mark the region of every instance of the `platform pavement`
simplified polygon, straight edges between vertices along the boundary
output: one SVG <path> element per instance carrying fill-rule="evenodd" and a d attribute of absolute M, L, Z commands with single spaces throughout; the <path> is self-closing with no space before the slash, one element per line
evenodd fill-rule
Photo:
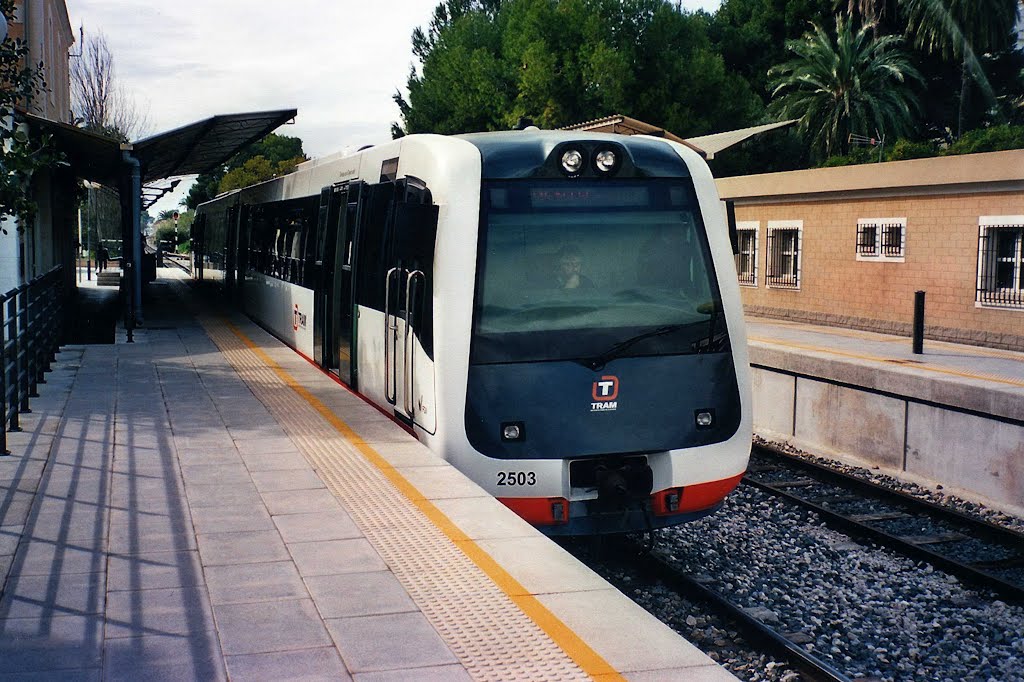
<path fill-rule="evenodd" d="M 325 485 L 323 469 L 314 468 L 239 372 L 185 308 L 166 305 L 174 296 L 164 296 L 160 306 L 149 306 L 147 327 L 136 331 L 134 343 L 101 346 L 64 347 L 21 432 L 10 436 L 12 455 L 0 458 L 0 576 L 6 579 L 0 604 L 0 680 L 323 679 L 371 681 L 483 679 L 438 632 L 351 515 Z M 536 566 L 562 550 L 539 551 L 542 539 L 496 537 L 509 527 L 501 528 L 489 545 L 522 576 L 547 584 L 573 583 L 572 591 L 538 596 L 548 606 L 584 604 L 566 624 L 579 632 L 612 635 L 603 652 L 620 670 L 644 656 L 656 664 L 626 675 L 631 680 L 719 680 L 732 678 L 658 622 L 624 626 L 616 621 L 626 599 L 593 576 L 581 583 L 579 570 Z M 491 679 L 542 679 L 525 657 L 488 670 Z M 418 467 L 425 484 L 452 487 L 438 467 Z M 307 364 L 280 347 L 269 353 L 292 372 Z M 476 498 L 455 496 L 445 501 L 453 514 Z M 572 663 L 551 679 L 582 679 Z M 639 647 L 631 636 L 648 629 L 659 634 Z M 500 652 L 507 633 L 485 634 Z M 324 381 L 314 390 L 344 394 Z M 439 595 L 454 602 L 478 595 Z M 409 460 L 413 453 L 404 449 L 395 455 Z"/>
<path fill-rule="evenodd" d="M 746 320 L 748 340 L 753 348 L 779 347 L 791 351 L 826 354 L 868 363 L 876 363 L 887 370 L 949 379 L 1019 396 L 1020 418 L 1024 418 L 1024 352 L 1019 352 L 924 339 L 921 354 L 914 354 L 910 337 L 748 316 Z M 1007 314 L 1019 315 L 1024 333 L 1024 314 L 1010 310 Z"/>

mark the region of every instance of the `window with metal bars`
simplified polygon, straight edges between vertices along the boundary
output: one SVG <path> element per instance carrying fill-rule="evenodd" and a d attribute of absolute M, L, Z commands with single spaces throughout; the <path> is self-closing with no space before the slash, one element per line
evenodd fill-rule
<path fill-rule="evenodd" d="M 738 222 L 737 227 L 737 252 L 735 256 L 735 260 L 739 284 L 743 286 L 757 286 L 757 253 L 758 231 L 759 224 L 755 222 Z"/>
<path fill-rule="evenodd" d="M 778 288 L 798 289 L 800 285 L 801 265 L 801 244 L 802 222 L 773 224 L 774 221 L 769 221 L 768 229 L 766 283 L 769 287 Z"/>
<path fill-rule="evenodd" d="M 979 226 L 979 255 L 978 266 L 977 303 L 982 306 L 1024 309 L 1024 216 L 982 217 Z"/>
<path fill-rule="evenodd" d="M 856 255 L 858 260 L 871 261 L 885 260 L 890 261 L 903 262 L 905 253 L 906 218 L 891 218 L 887 219 L 858 219 L 857 230 Z"/>

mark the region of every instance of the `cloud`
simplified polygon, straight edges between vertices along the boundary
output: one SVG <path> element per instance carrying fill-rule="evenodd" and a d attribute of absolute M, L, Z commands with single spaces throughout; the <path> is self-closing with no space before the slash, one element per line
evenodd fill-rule
<path fill-rule="evenodd" d="M 178 0 L 153 4 L 136 0 L 66 0 L 73 27 L 83 24 L 87 33 L 103 31 L 113 52 L 118 79 L 148 113 L 153 135 L 216 114 L 297 107 L 297 123 L 279 132 L 302 137 L 307 155 L 315 157 L 390 139 L 390 124 L 400 116 L 391 95 L 404 89 L 412 60 L 410 35 L 415 27 L 427 25 L 438 0 L 388 0 L 384 2 L 301 0 L 273 3 L 262 0 Z M 720 0 L 683 0 L 684 9 L 716 9 Z M 157 206 L 170 209 L 180 197 L 163 199 Z"/>

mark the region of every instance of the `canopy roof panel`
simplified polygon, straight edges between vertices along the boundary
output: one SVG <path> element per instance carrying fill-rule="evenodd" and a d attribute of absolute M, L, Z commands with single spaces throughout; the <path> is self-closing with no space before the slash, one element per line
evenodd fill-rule
<path fill-rule="evenodd" d="M 57 146 L 78 177 L 114 187 L 126 172 L 122 152 L 129 151 L 141 163 L 143 184 L 175 176 L 205 173 L 213 170 L 250 144 L 262 138 L 296 115 L 297 109 L 219 115 L 150 137 L 133 144 L 123 144 L 118 140 L 21 111 L 17 112 L 33 127 L 53 136 Z"/>
<path fill-rule="evenodd" d="M 142 140 L 133 144 L 133 156 L 139 159 L 142 166 L 144 183 L 174 176 L 205 173 L 214 169 L 225 162 L 243 148 L 260 139 L 296 116 L 297 109 L 219 115 Z"/>

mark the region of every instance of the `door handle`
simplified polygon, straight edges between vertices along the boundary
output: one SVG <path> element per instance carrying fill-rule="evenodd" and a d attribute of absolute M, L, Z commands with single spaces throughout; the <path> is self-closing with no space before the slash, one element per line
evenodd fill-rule
<path fill-rule="evenodd" d="M 397 342 L 395 331 L 398 327 L 390 323 L 391 283 L 394 275 L 398 273 L 401 269 L 397 267 L 393 267 L 386 272 L 384 312 L 384 371 L 386 399 L 392 404 L 396 403 L 397 393 L 397 379 L 394 371 L 392 353 Z"/>
<path fill-rule="evenodd" d="M 422 270 L 413 270 L 406 277 L 406 334 L 402 339 L 402 354 L 406 363 L 406 377 L 404 377 L 404 385 L 406 389 L 404 397 L 404 407 L 406 407 L 406 414 L 413 418 L 416 403 L 413 399 L 414 374 L 416 370 L 416 345 L 410 342 L 411 331 L 416 320 L 414 309 L 415 300 L 413 296 L 415 281 L 427 282 Z"/>

